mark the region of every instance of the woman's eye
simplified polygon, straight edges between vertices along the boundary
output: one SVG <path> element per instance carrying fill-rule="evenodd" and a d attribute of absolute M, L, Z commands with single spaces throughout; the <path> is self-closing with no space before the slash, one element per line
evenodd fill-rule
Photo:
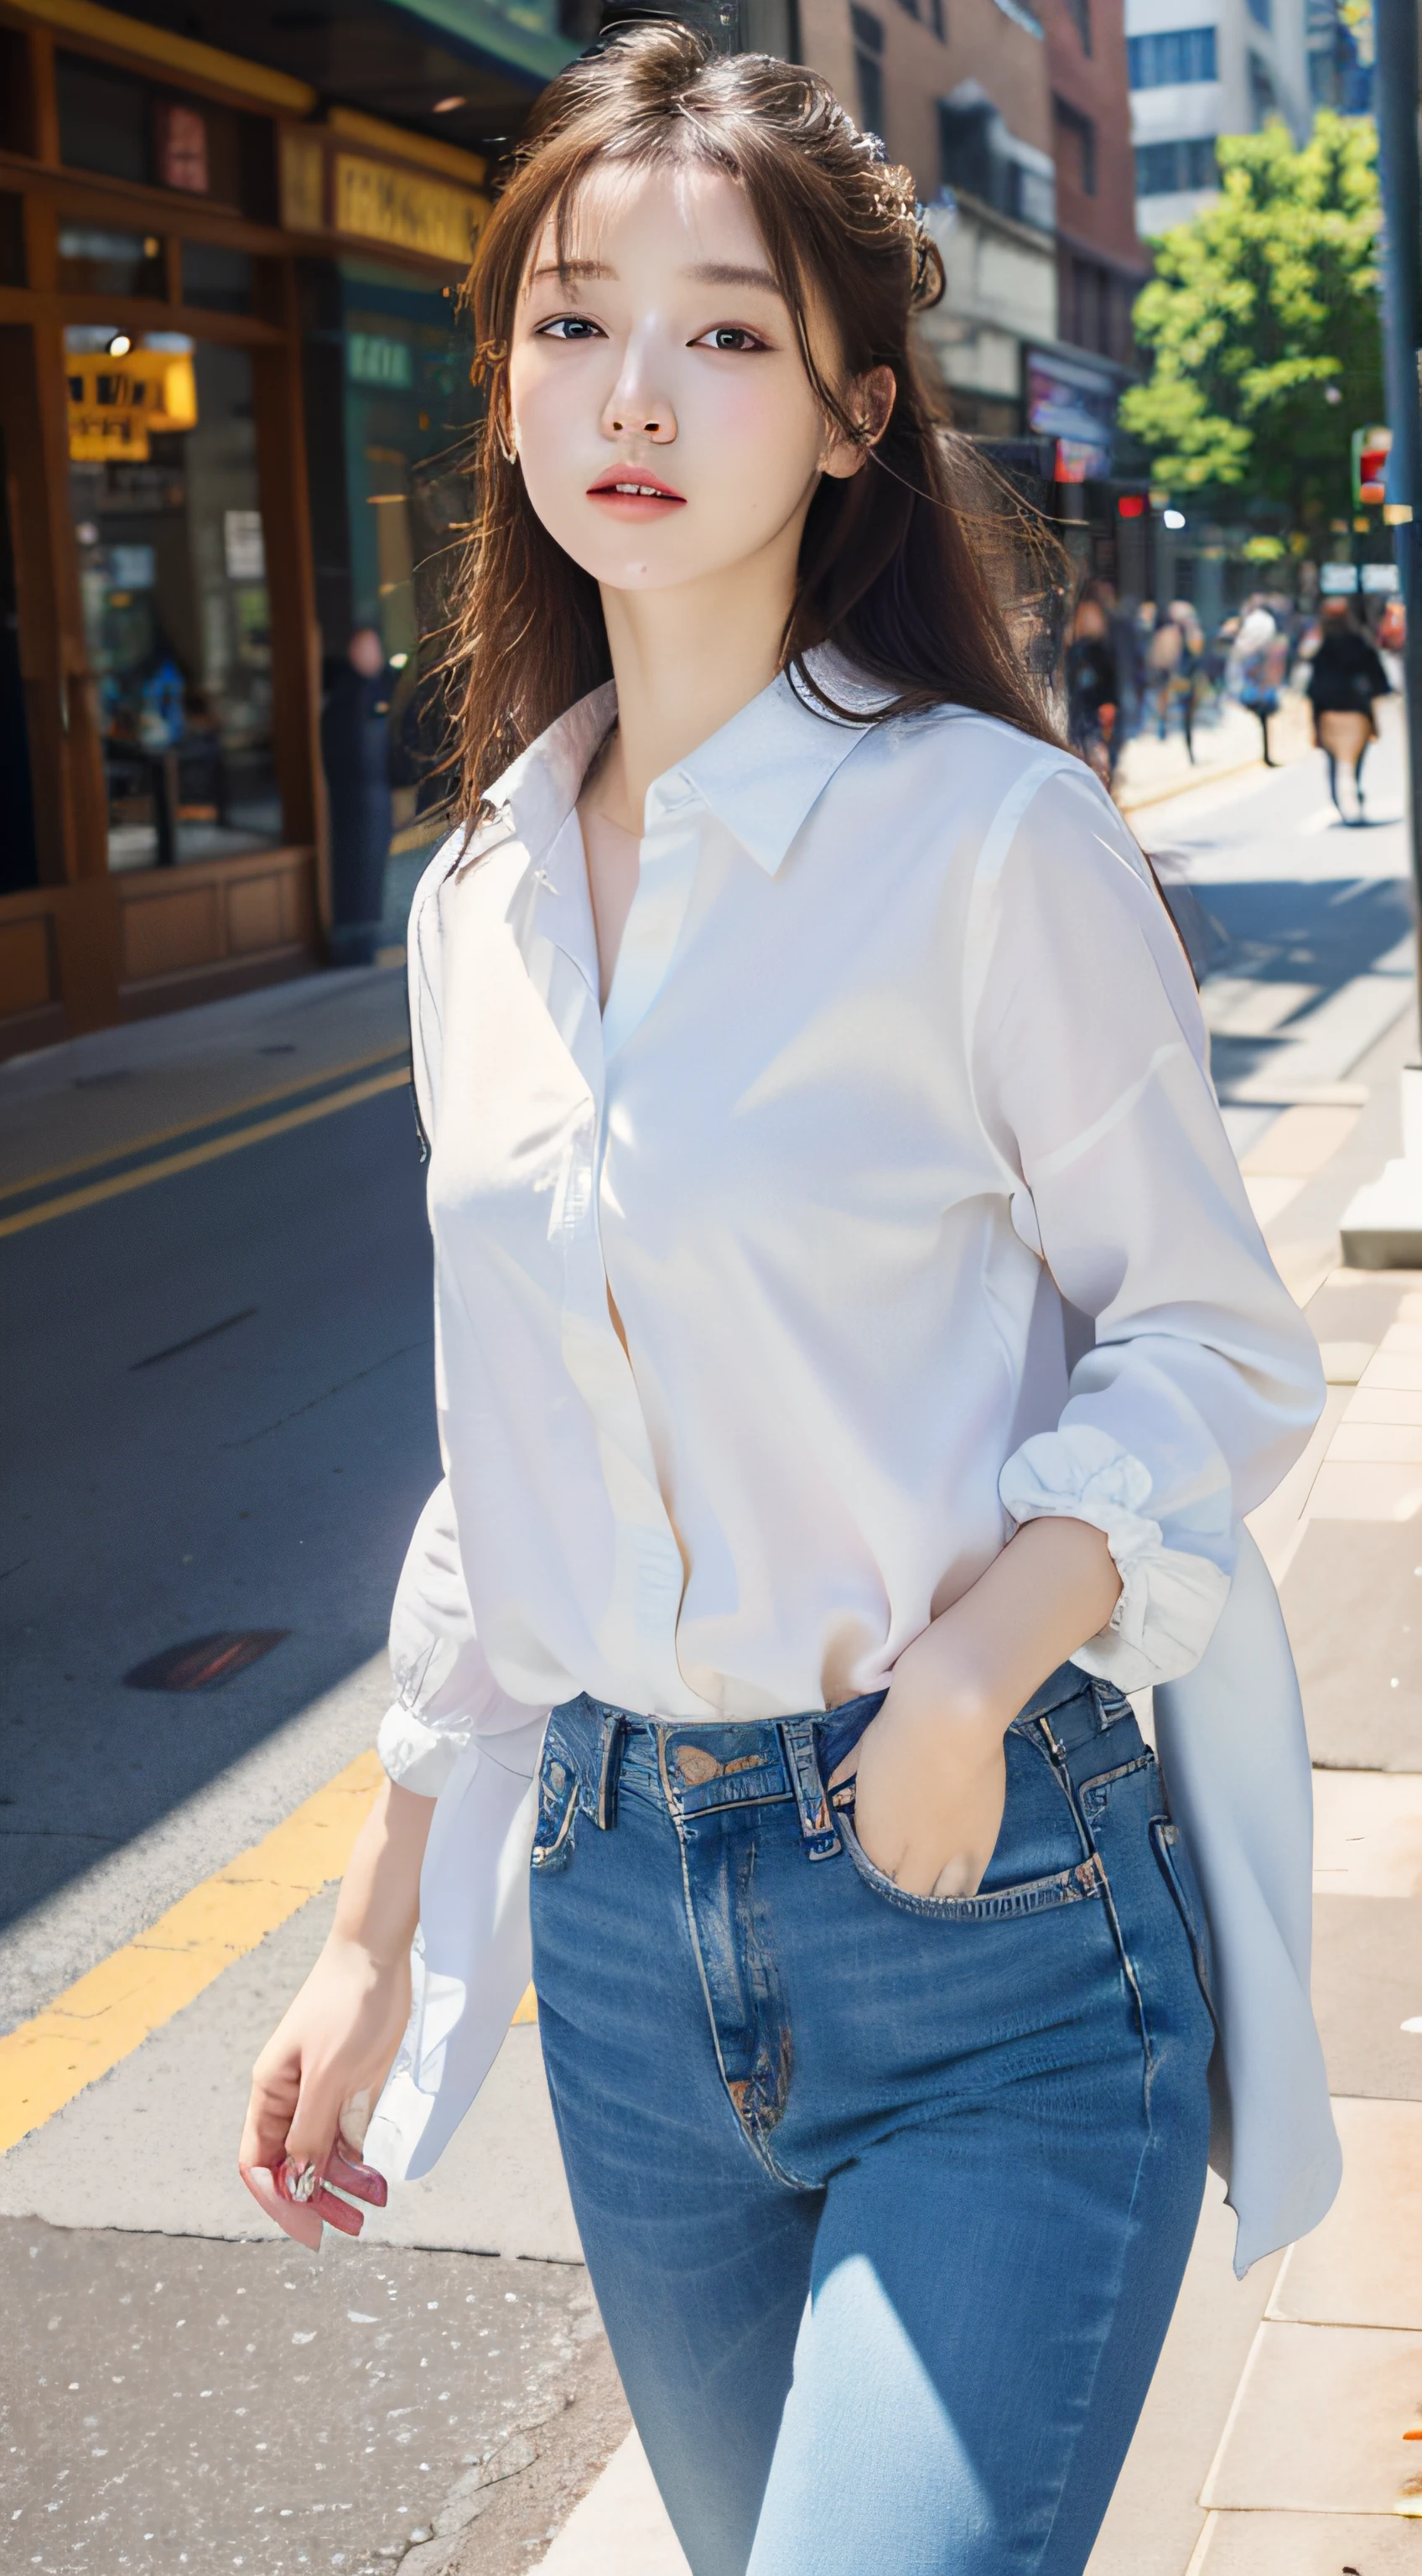
<path fill-rule="evenodd" d="M 717 326 L 707 333 L 697 345 L 706 345 L 719 351 L 737 352 L 762 350 L 766 344 L 755 334 L 742 326 Z"/>
<path fill-rule="evenodd" d="M 599 325 L 584 316 L 565 315 L 557 317 L 539 327 L 538 336 L 554 337 L 566 340 L 579 340 L 602 336 Z"/>

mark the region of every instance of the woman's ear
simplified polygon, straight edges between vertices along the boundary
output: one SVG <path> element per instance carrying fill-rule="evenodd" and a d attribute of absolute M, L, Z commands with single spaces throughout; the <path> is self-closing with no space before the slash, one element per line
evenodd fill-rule
<path fill-rule="evenodd" d="M 833 427 L 820 461 L 822 471 L 838 479 L 848 479 L 861 469 L 870 450 L 880 441 L 888 425 L 896 397 L 896 379 L 890 366 L 880 366 L 851 381 L 846 393 L 845 409 L 856 424 L 858 434 L 850 439 Z"/>

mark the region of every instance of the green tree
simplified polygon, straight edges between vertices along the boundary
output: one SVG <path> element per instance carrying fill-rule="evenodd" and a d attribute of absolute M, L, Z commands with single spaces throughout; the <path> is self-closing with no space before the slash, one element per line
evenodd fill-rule
<path fill-rule="evenodd" d="M 1350 508 L 1350 433 L 1379 419 L 1382 396 L 1378 263 L 1381 215 L 1372 123 L 1323 112 L 1301 151 L 1282 124 L 1220 142 L 1221 195 L 1213 206 L 1155 243 L 1155 272 L 1134 307 L 1135 333 L 1153 360 L 1151 376 L 1122 397 L 1121 422 L 1150 451 L 1156 476 L 1173 490 L 1241 487 L 1316 537 L 1320 524 Z"/>

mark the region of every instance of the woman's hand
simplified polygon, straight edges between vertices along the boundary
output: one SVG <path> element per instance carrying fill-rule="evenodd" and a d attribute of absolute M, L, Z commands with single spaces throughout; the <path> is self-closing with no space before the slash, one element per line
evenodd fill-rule
<path fill-rule="evenodd" d="M 1063 1516 L 1026 1523 L 971 1588 L 900 1653 L 883 1706 L 832 1778 L 831 1787 L 856 1774 L 854 1831 L 869 1860 L 910 1894 L 952 1897 L 976 1894 L 1001 1831 L 1006 1792 L 1005 1734 L 1014 1717 L 1059 1664 L 1108 1625 L 1121 1583 L 1102 1533 Z"/>
<path fill-rule="evenodd" d="M 238 2161 L 242 2179 L 268 2215 L 298 2242 L 319 2247 L 323 2220 L 354 2236 L 364 2221 L 341 2192 L 382 2207 L 388 2194 L 384 2177 L 361 2161 L 365 2128 L 405 2032 L 411 2003 L 410 1946 L 418 1918 L 420 1870 L 435 1801 L 385 1781 L 358 1836 L 340 1893 L 333 1929 L 314 1968 L 257 2061 Z"/>
<path fill-rule="evenodd" d="M 1006 1796 L 1005 1731 L 1017 1708 L 984 1701 L 967 1675 L 956 1675 L 937 1621 L 899 1658 L 884 1705 L 834 1776 L 835 1781 L 857 1774 L 853 1830 L 871 1863 L 908 1893 L 944 1897 L 972 1896 L 981 1883 L 1000 1832 Z"/>
<path fill-rule="evenodd" d="M 323 2219 L 352 2236 L 359 2233 L 364 2220 L 337 2189 L 379 2207 L 387 2201 L 385 2178 L 360 2161 L 365 2126 L 398 2049 L 411 2008 L 408 1954 L 386 1963 L 333 1932 L 311 1973 L 256 2062 L 239 2156 L 239 2172 L 254 2197 L 285 2232 L 307 2245 L 319 2246 Z"/>

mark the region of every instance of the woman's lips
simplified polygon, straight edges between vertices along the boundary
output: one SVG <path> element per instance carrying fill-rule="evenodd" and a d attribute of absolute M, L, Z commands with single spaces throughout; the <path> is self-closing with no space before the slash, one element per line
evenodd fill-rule
<path fill-rule="evenodd" d="M 618 520 L 641 521 L 659 518 L 686 505 L 684 496 L 656 480 L 628 472 L 589 487 L 588 497 Z"/>

